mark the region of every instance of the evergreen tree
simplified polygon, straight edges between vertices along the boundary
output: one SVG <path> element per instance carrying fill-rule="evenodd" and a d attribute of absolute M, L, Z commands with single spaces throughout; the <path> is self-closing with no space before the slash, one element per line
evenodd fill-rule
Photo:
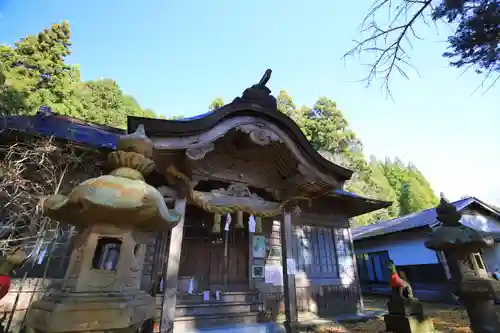
<path fill-rule="evenodd" d="M 59 24 L 55 24 L 36 35 L 30 35 L 15 43 L 13 47 L 4 45 L 0 46 L 0 111 L 5 114 L 18 114 L 31 115 L 36 113 L 42 105 L 49 107 L 57 114 L 66 115 L 84 120 L 122 128 L 126 127 L 126 117 L 130 115 L 156 118 L 156 114 L 150 110 L 143 110 L 137 103 L 133 97 L 125 95 L 113 80 L 107 79 L 85 82 L 80 81 L 80 72 L 78 66 L 68 66 L 65 62 L 66 57 L 71 54 L 71 33 L 69 23 L 65 21 Z"/>
<path fill-rule="evenodd" d="M 224 100 L 220 97 L 216 97 L 209 105 L 209 110 L 212 111 L 216 110 L 224 106 Z"/>

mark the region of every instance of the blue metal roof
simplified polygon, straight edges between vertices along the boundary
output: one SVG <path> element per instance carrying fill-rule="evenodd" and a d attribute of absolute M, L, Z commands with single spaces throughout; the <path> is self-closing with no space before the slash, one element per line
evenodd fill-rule
<path fill-rule="evenodd" d="M 119 136 L 126 133 L 124 130 L 101 125 L 88 123 L 74 118 L 54 114 L 47 108 L 41 108 L 39 112 L 34 116 L 9 116 L 5 118 L 5 122 L 0 122 L 0 129 L 9 129 L 36 135 L 51 136 L 59 139 L 63 139 L 78 143 L 87 145 L 98 148 L 102 148 L 115 149 Z"/>
<path fill-rule="evenodd" d="M 437 216 L 435 207 L 426 210 L 409 214 L 390 220 L 379 222 L 365 226 L 354 228 L 352 230 L 353 240 L 359 240 L 374 237 L 397 232 L 431 225 L 432 224 L 437 221 L 436 218 Z M 468 197 L 451 203 L 460 211 L 476 200 L 472 197 Z"/>
<path fill-rule="evenodd" d="M 359 198 L 364 198 L 354 193 L 348 192 L 342 189 L 338 189 L 333 192 L 339 195 L 345 196 L 349 196 Z"/>
<path fill-rule="evenodd" d="M 208 111 L 208 112 L 190 117 L 186 118 L 181 118 L 173 120 L 171 121 L 190 121 L 198 119 L 203 118 L 209 114 L 213 112 L 214 111 Z"/>
<path fill-rule="evenodd" d="M 422 211 L 413 213 L 390 220 L 378 222 L 373 224 L 352 229 L 353 240 L 359 240 L 379 236 L 426 226 L 430 227 L 437 223 L 437 216 L 435 207 Z M 488 210 L 496 214 L 500 214 L 495 209 L 474 197 L 468 197 L 451 203 L 457 208 L 459 212 L 471 204 L 476 203 Z"/>

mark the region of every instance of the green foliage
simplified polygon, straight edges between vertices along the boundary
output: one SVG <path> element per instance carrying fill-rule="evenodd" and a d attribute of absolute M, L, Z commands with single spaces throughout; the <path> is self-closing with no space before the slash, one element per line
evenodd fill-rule
<path fill-rule="evenodd" d="M 224 107 L 224 100 L 220 97 L 216 97 L 209 105 L 209 107 L 208 107 L 210 111 L 213 111 L 222 107 L 223 105 Z"/>
<path fill-rule="evenodd" d="M 53 109 L 56 113 L 82 119 L 82 120 L 122 128 L 126 128 L 127 116 L 135 116 L 159 118 L 151 109 L 142 109 L 133 97 L 125 94 L 116 82 L 110 79 L 106 79 L 84 82 L 80 81 L 80 72 L 78 66 L 67 66 L 64 59 L 70 54 L 70 29 L 67 22 L 53 25 L 36 36 L 28 36 L 12 46 L 0 45 L 0 112 L 10 114 L 31 115 L 36 113 L 42 105 Z M 381 162 L 372 156 L 369 163 L 364 156 L 362 143 L 351 128 L 334 101 L 324 97 L 319 98 L 311 108 L 306 106 L 297 107 L 286 91 L 282 90 L 277 99 L 278 109 L 296 122 L 312 145 L 326 158 L 333 162 L 355 171 L 354 177 L 346 184 L 346 190 L 371 198 L 395 202 L 391 207 L 358 217 L 353 221 L 359 225 L 367 224 L 435 206 L 438 201 L 426 179 L 414 165 L 405 165 L 398 159 Z M 213 111 L 225 105 L 223 99 L 219 97 L 210 102 L 209 109 Z M 181 119 L 183 116 L 173 116 L 170 120 Z"/>
<path fill-rule="evenodd" d="M 434 7 L 432 13 L 432 18 L 435 20 L 445 19 L 448 23 L 453 23 L 456 28 L 454 34 L 448 37 L 448 40 L 450 52 L 445 52 L 442 56 L 453 59 L 449 64 L 457 68 L 466 67 L 474 67 L 477 73 L 490 72 L 500 72 L 500 4 L 498 0 L 447 0 Z"/>
<path fill-rule="evenodd" d="M 296 107 L 291 98 L 285 90 L 281 90 L 277 98 L 277 106 L 279 111 L 285 114 L 290 117 L 293 117 L 295 113 L 296 109 Z"/>
<path fill-rule="evenodd" d="M 124 94 L 114 80 L 106 79 L 81 83 L 79 67 L 66 65 L 65 58 L 71 53 L 70 46 L 71 31 L 67 21 L 60 24 L 55 24 L 36 35 L 26 37 L 15 43 L 13 47 L 5 45 L 0 45 L 0 111 L 5 114 L 32 115 L 36 113 L 41 106 L 48 106 L 56 113 L 82 119 L 86 121 L 99 123 L 121 128 L 125 128 L 127 116 L 140 116 L 156 118 L 156 114 L 151 110 L 141 108 L 133 97 Z"/>
<path fill-rule="evenodd" d="M 405 166 L 397 157 L 392 163 L 388 158 L 381 166 L 384 173 L 388 181 L 395 192 L 398 199 L 399 207 L 399 216 L 404 215 L 433 207 L 435 207 L 439 202 L 439 200 L 432 190 L 429 183 L 418 169 L 414 165 L 410 164 Z"/>
<path fill-rule="evenodd" d="M 281 91 L 277 99 L 278 109 L 294 120 L 299 126 L 313 146 L 319 151 L 321 155 L 332 162 L 355 171 L 354 175 L 345 185 L 345 189 L 366 197 L 394 202 L 391 207 L 357 217 L 353 221 L 355 225 L 365 225 L 381 220 L 386 220 L 435 206 L 438 201 L 428 182 L 418 169 L 412 164 L 406 166 L 397 157 L 393 163 L 389 160 L 382 162 L 372 156 L 369 163 L 364 156 L 362 143 L 348 124 L 342 113 L 337 107 L 335 102 L 324 97 L 319 98 L 311 109 L 305 106 L 297 108 L 290 97 L 285 91 Z"/>
<path fill-rule="evenodd" d="M 175 120 L 182 119 L 185 117 L 183 116 L 173 116 L 168 119 L 169 120 Z"/>

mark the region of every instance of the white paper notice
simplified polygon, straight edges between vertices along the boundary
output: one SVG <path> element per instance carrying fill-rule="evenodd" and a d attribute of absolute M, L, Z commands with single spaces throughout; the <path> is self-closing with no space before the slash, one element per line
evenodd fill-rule
<path fill-rule="evenodd" d="M 47 254 L 47 248 L 44 248 L 43 250 L 39 252 L 38 257 L 37 264 L 40 265 L 42 264 L 46 254 Z"/>
<path fill-rule="evenodd" d="M 227 213 L 225 225 L 224 229 L 225 231 L 229 231 L 231 220 L 232 222 L 231 214 L 229 213 Z"/>
<path fill-rule="evenodd" d="M 210 300 L 210 291 L 203 291 L 203 300 L 206 301 Z"/>
<path fill-rule="evenodd" d="M 253 215 L 250 215 L 248 223 L 249 228 L 249 232 L 251 233 L 255 233 L 255 229 L 256 223 L 255 219 Z"/>
<path fill-rule="evenodd" d="M 278 265 L 266 265 L 265 268 L 265 283 L 276 285 L 281 285 L 283 284 L 283 280 L 282 267 Z"/>
<path fill-rule="evenodd" d="M 192 295 L 194 291 L 194 283 L 193 276 L 189 281 L 188 294 Z"/>
<path fill-rule="evenodd" d="M 296 263 L 294 259 L 292 258 L 287 258 L 286 263 L 287 261 L 287 274 L 290 275 L 295 275 L 296 273 Z"/>

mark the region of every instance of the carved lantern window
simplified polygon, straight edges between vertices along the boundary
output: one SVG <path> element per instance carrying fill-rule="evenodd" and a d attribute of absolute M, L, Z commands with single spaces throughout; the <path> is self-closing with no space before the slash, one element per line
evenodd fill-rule
<path fill-rule="evenodd" d="M 95 250 L 94 255 L 92 262 L 92 269 L 99 269 L 111 271 L 115 271 L 119 261 L 120 257 L 120 251 L 122 243 L 121 239 L 113 237 L 103 237 L 98 239 L 97 245 Z"/>

